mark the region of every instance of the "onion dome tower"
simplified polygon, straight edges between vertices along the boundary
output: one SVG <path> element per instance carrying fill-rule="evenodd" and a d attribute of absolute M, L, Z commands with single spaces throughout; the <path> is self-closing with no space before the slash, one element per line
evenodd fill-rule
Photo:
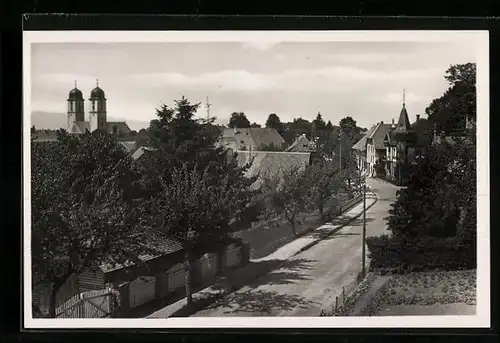
<path fill-rule="evenodd" d="M 106 130 L 106 125 L 107 121 L 106 116 L 106 100 L 104 91 L 99 87 L 99 80 L 96 80 L 96 87 L 91 91 L 91 95 L 89 99 L 90 103 L 89 118 L 90 130 L 91 132 L 98 129 L 101 130 Z"/>
<path fill-rule="evenodd" d="M 69 129 L 73 123 L 78 122 L 82 122 L 85 120 L 84 115 L 84 102 L 83 93 L 77 88 L 77 84 L 75 80 L 74 88 L 70 92 L 67 100 L 68 105 L 67 116 L 67 125 Z"/>

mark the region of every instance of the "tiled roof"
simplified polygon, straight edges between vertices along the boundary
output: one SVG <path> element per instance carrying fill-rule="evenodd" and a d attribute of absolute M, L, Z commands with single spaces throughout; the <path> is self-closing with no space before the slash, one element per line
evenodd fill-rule
<path fill-rule="evenodd" d="M 132 155 L 132 159 L 136 160 L 140 158 L 146 151 L 151 151 L 155 150 L 154 148 L 146 147 L 139 147 Z"/>
<path fill-rule="evenodd" d="M 247 176 L 261 175 L 254 185 L 254 187 L 259 187 L 262 181 L 262 177 L 278 176 L 287 169 L 296 166 L 302 168 L 309 164 L 311 156 L 311 153 L 307 152 L 281 152 L 259 151 L 237 151 L 237 160 L 240 165 L 253 161 L 252 165 L 247 172 Z"/>
<path fill-rule="evenodd" d="M 106 125 L 106 129 L 108 133 L 113 133 L 113 127 L 116 126 L 119 133 L 126 135 L 128 135 L 130 132 L 131 131 L 129 127 L 126 122 L 107 122 Z"/>
<path fill-rule="evenodd" d="M 125 149 L 128 153 L 132 153 L 135 152 L 136 148 L 136 142 L 134 141 L 119 141 L 119 142 Z"/>
<path fill-rule="evenodd" d="M 366 143 L 367 139 L 373 132 L 377 126 L 377 124 L 376 124 L 366 131 L 365 135 L 357 142 L 353 145 L 352 149 L 361 151 L 362 152 L 366 150 Z"/>
<path fill-rule="evenodd" d="M 375 149 L 385 149 L 384 140 L 387 133 L 391 131 L 393 125 L 389 124 L 385 124 L 381 122 L 377 124 L 375 128 L 368 137 L 368 138 L 375 147 Z"/>
<path fill-rule="evenodd" d="M 149 238 L 145 240 L 142 244 L 145 248 L 145 250 L 151 250 L 152 253 L 138 256 L 141 261 L 146 262 L 155 258 L 162 256 L 168 255 L 179 251 L 183 249 L 181 243 L 176 240 L 169 238 L 164 238 L 154 235 L 148 235 Z M 99 267 L 104 273 L 109 272 L 126 267 L 133 265 L 133 263 L 116 264 L 112 264 L 103 264 Z"/>
<path fill-rule="evenodd" d="M 274 128 L 239 128 L 235 129 L 231 128 L 224 128 L 220 141 L 223 146 L 227 148 L 231 148 L 235 150 L 248 149 L 257 150 L 263 145 L 269 145 L 273 144 L 280 147 L 286 142 L 284 140 Z"/>
<path fill-rule="evenodd" d="M 85 121 L 76 121 L 72 123 L 68 129 L 68 132 L 71 133 L 85 133 L 86 129 L 90 131 L 90 123 Z"/>
<path fill-rule="evenodd" d="M 310 141 L 307 139 L 305 135 L 301 135 L 295 140 L 296 141 L 285 150 L 288 152 L 311 152 L 314 150 L 312 146 Z"/>
<path fill-rule="evenodd" d="M 424 146 L 432 142 L 433 131 L 432 128 L 432 123 L 427 119 L 419 119 L 419 120 L 415 122 L 411 125 L 411 129 L 413 129 L 417 134 L 417 145 L 422 146 Z"/>

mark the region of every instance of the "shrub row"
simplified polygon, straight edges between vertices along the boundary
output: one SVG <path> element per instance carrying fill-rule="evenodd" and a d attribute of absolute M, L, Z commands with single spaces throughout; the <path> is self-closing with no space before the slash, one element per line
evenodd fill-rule
<path fill-rule="evenodd" d="M 375 271 L 384 272 L 404 273 L 409 272 L 417 272 L 433 270 L 459 270 L 476 268 L 476 256 L 475 251 L 470 245 L 462 244 L 460 240 L 454 237 L 450 238 L 421 237 L 413 238 L 398 236 L 390 236 L 384 235 L 377 237 L 368 237 L 366 242 L 369 250 L 370 264 L 370 269 Z"/>

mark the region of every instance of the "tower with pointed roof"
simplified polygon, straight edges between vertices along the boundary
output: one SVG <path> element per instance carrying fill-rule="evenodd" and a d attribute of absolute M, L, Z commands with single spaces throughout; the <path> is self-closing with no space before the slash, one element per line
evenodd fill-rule
<path fill-rule="evenodd" d="M 391 138 L 396 142 L 397 148 L 397 158 L 399 166 L 398 171 L 398 184 L 402 185 L 404 181 L 404 175 L 406 172 L 408 165 L 408 148 L 416 142 L 417 136 L 417 132 L 412 129 L 409 119 L 405 104 L 405 92 L 403 89 L 403 102 L 398 121 L 395 128 L 391 133 Z"/>
<path fill-rule="evenodd" d="M 106 117 L 107 113 L 106 106 L 106 99 L 104 91 L 99 87 L 99 79 L 96 82 L 96 87 L 91 91 L 91 95 L 89 99 L 90 103 L 89 116 L 89 124 L 91 132 L 98 129 L 101 130 L 107 130 L 107 121 Z"/>
<path fill-rule="evenodd" d="M 77 88 L 77 84 L 75 80 L 74 88 L 70 92 L 67 100 L 68 107 L 67 112 L 67 128 L 70 129 L 72 125 L 76 122 L 85 122 L 84 107 L 84 102 L 83 93 Z"/>

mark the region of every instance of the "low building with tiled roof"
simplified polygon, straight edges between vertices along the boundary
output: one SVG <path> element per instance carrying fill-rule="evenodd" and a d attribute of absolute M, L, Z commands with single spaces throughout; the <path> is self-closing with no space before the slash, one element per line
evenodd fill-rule
<path fill-rule="evenodd" d="M 286 143 L 282 136 L 273 128 L 224 128 L 218 143 L 224 147 L 234 150 L 260 150 L 262 147 L 267 146 L 283 147 Z"/>
<path fill-rule="evenodd" d="M 384 161 L 386 157 L 386 148 L 384 144 L 384 139 L 387 133 L 391 130 L 392 126 L 391 124 L 386 124 L 382 121 L 376 124 L 376 125 L 369 135 L 366 135 L 366 149 L 367 171 L 369 176 L 375 176 L 375 166 L 378 161 Z"/>
<path fill-rule="evenodd" d="M 367 139 L 370 136 L 377 125 L 374 125 L 368 129 L 361 139 L 354 144 L 352 148 L 356 157 L 357 166 L 360 171 L 364 172 L 369 169 L 368 168 L 366 151 L 367 145 L 366 147 Z"/>
<path fill-rule="evenodd" d="M 240 165 L 251 163 L 246 175 L 250 177 L 255 176 L 259 176 L 253 186 L 256 188 L 260 187 L 264 178 L 269 177 L 278 177 L 288 170 L 297 167 L 300 169 L 304 168 L 312 163 L 311 153 L 307 152 L 285 152 L 263 151 L 243 151 L 236 151 L 237 155 L 237 160 Z"/>
<path fill-rule="evenodd" d="M 290 152 L 312 152 L 316 151 L 316 149 L 315 144 L 308 140 L 305 134 L 301 134 L 285 151 Z"/>

